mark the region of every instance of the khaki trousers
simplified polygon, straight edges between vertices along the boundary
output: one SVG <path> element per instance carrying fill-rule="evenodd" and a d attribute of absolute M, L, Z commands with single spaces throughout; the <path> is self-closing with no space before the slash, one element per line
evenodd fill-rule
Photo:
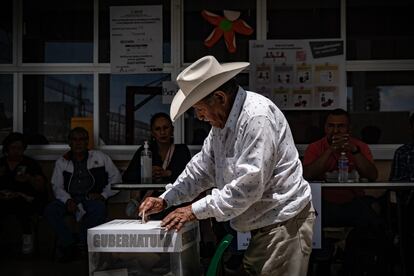
<path fill-rule="evenodd" d="M 249 245 L 244 255 L 243 264 L 245 272 L 249 275 L 295 276 L 306 276 L 307 272 L 309 259 L 312 248 L 312 243 L 313 227 L 315 219 L 315 212 L 311 201 L 299 214 L 285 222 L 271 225 L 252 231 L 252 237 Z"/>

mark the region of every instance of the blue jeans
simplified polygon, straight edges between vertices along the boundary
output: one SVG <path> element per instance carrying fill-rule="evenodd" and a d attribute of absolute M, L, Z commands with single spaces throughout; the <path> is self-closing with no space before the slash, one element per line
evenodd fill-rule
<path fill-rule="evenodd" d="M 46 206 L 44 214 L 47 220 L 52 227 L 56 233 L 58 237 L 58 244 L 63 247 L 72 245 L 76 243 L 76 239 L 74 238 L 73 234 L 70 229 L 65 220 L 65 216 L 74 216 L 74 214 L 68 213 L 67 209 L 65 204 L 59 200 L 55 200 Z M 80 235 L 79 239 L 80 243 L 87 244 L 87 229 L 101 224 L 106 221 L 106 206 L 105 202 L 98 200 L 90 200 L 85 199 L 76 202 L 82 204 L 86 212 L 86 213 L 80 222 Z"/>

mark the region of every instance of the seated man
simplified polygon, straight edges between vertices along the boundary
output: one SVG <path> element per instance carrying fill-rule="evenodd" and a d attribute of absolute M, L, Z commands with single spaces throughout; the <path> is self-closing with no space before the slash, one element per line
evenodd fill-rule
<path fill-rule="evenodd" d="M 368 146 L 361 141 L 350 136 L 350 120 L 349 115 L 344 109 L 335 109 L 330 112 L 326 119 L 324 129 L 325 133 L 325 137 L 309 145 L 305 151 L 303 163 L 304 171 L 304 177 L 309 181 L 324 181 L 327 173 L 331 173 L 337 170 L 337 164 L 341 152 L 345 152 L 348 158 L 350 171 L 356 170 L 360 177 L 371 181 L 375 181 L 378 173 L 373 161 L 373 157 Z M 363 189 L 341 188 L 330 188 L 322 190 L 322 225 L 332 227 L 353 227 L 358 232 L 364 232 L 379 238 L 384 238 L 385 232 L 384 221 L 374 209 L 373 206 L 377 206 L 376 199 L 365 196 Z"/>
<path fill-rule="evenodd" d="M 367 145 L 361 141 L 351 137 L 349 132 L 350 126 L 349 114 L 344 109 L 335 109 L 330 112 L 327 117 L 325 123 L 325 137 L 309 145 L 305 151 L 303 163 L 305 179 L 313 181 L 325 180 L 325 173 L 337 171 L 337 162 L 341 152 L 345 151 L 349 161 L 349 171 L 356 170 L 361 178 L 365 178 L 371 181 L 375 181 L 378 173 L 373 161 L 373 157 Z M 364 214 L 361 210 L 366 210 L 368 216 L 371 217 L 368 213 L 372 213 L 371 208 L 365 209 L 360 208 L 361 203 L 360 198 L 364 195 L 363 190 L 359 189 L 341 188 L 324 189 L 322 196 L 324 208 L 323 217 L 325 226 L 338 226 L 349 225 L 353 226 L 357 221 L 363 223 L 368 221 L 358 216 Z"/>
<path fill-rule="evenodd" d="M 74 256 L 75 248 L 77 241 L 65 221 L 65 216 L 68 214 L 74 216 L 76 220 L 81 222 L 79 242 L 86 246 L 87 229 L 96 226 L 105 222 L 106 218 L 106 200 L 117 192 L 111 190 L 111 184 L 121 182 L 121 176 L 118 170 L 113 163 L 109 156 L 99 151 L 93 150 L 88 150 L 88 142 L 89 136 L 87 130 L 81 127 L 76 127 L 70 131 L 68 138 L 71 150 L 57 160 L 55 166 L 51 181 L 56 200 L 47 206 L 45 212 L 45 216 L 56 232 L 58 236 L 58 248 L 61 260 L 67 260 Z"/>

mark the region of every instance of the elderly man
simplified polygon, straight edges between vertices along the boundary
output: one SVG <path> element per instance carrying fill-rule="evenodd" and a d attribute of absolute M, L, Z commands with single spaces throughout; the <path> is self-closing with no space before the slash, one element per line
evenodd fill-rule
<path fill-rule="evenodd" d="M 69 132 L 69 141 L 70 151 L 66 153 L 56 161 L 51 181 L 56 199 L 47 206 L 45 210 L 45 215 L 49 222 L 56 232 L 58 237 L 58 258 L 62 261 L 69 261 L 74 257 L 77 241 L 74 237 L 69 227 L 66 223 L 64 217 L 70 215 L 74 216 L 81 224 L 79 241 L 82 246 L 86 246 L 87 229 L 96 226 L 105 222 L 106 218 L 106 199 L 117 193 L 111 189 L 111 184 L 121 182 L 121 175 L 109 156 L 100 151 L 92 150 L 88 150 L 88 142 L 89 138 L 88 131 L 81 127 L 76 127 Z"/>
<path fill-rule="evenodd" d="M 164 218 L 161 225 L 169 229 L 179 230 L 186 222 L 214 217 L 219 221 L 230 221 L 231 226 L 237 231 L 251 231 L 252 237 L 243 261 L 245 271 L 251 275 L 306 275 L 309 257 L 311 250 L 313 227 L 315 216 L 311 201 L 310 185 L 302 178 L 302 168 L 289 126 L 281 111 L 268 99 L 255 93 L 246 91 L 237 85 L 233 77 L 247 67 L 249 63 L 239 62 L 220 65 L 214 57 L 206 56 L 195 62 L 183 71 L 177 78 L 180 89 L 175 96 L 171 106 L 171 116 L 174 121 L 192 106 L 195 110 L 198 118 L 208 122 L 213 126 L 200 152 L 193 157 L 177 180 L 159 198 L 149 197 L 139 206 L 139 213 L 145 215 L 159 212 L 173 205 L 189 202 L 203 191 L 213 188 L 210 194 L 189 205 L 177 209 Z"/>

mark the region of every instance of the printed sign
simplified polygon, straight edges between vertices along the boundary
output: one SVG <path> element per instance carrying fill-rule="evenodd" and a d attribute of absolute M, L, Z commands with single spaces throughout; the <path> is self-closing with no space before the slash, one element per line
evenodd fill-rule
<path fill-rule="evenodd" d="M 339 40 L 335 41 L 319 40 L 266 40 L 262 41 L 250 41 L 250 89 L 262 94 L 274 101 L 279 108 L 284 109 L 296 110 L 301 109 L 330 109 L 341 108 L 346 109 L 346 86 L 345 61 L 343 41 Z"/>
<path fill-rule="evenodd" d="M 149 73 L 162 71 L 162 47 L 163 43 L 162 38 L 162 6 L 112 6 L 110 9 L 110 28 L 111 50 L 110 54 L 111 64 L 111 73 L 116 74 Z"/>

